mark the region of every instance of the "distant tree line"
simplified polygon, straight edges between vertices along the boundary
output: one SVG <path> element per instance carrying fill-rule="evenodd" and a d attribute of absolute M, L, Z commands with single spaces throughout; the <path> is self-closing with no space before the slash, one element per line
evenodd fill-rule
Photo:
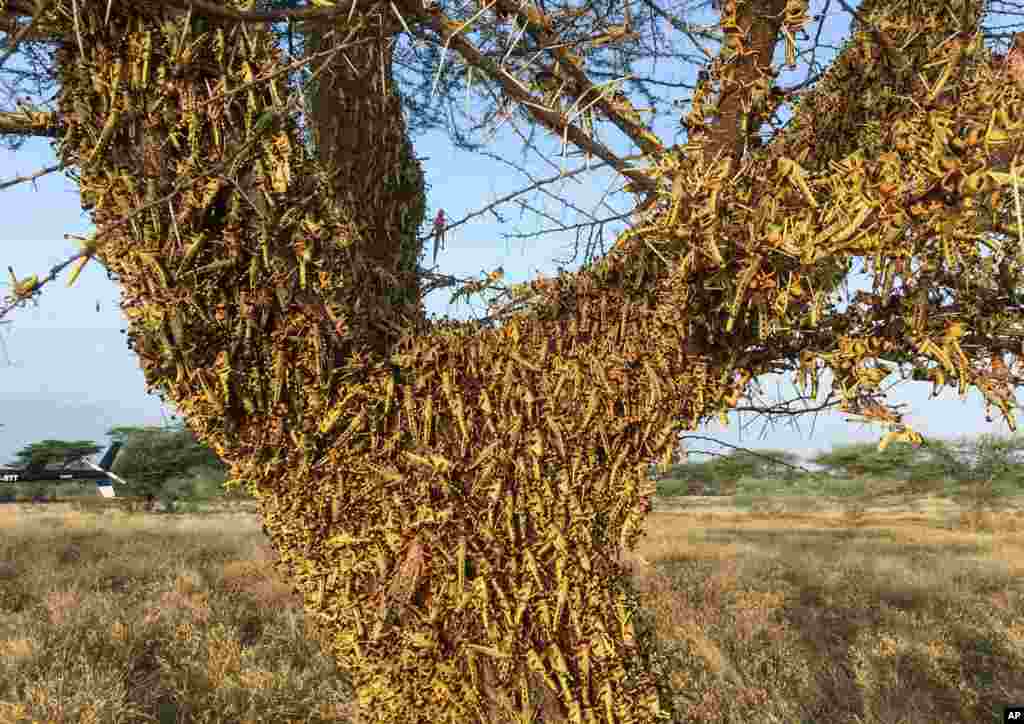
<path fill-rule="evenodd" d="M 902 482 L 908 491 L 925 492 L 949 481 L 962 483 L 989 482 L 1024 493 L 1024 437 L 1001 438 L 992 434 L 953 440 L 930 439 L 921 447 L 896 442 L 880 452 L 874 443 L 840 445 L 805 460 L 795 453 L 777 449 L 733 449 L 700 461 L 674 463 L 664 474 L 651 469 L 661 495 L 709 495 L 734 493 L 741 479 L 771 480 L 783 487 L 809 482 L 859 478 Z M 115 481 L 113 486 L 118 497 L 142 497 L 162 501 L 168 508 L 176 502 L 247 497 L 239 488 L 228 493 L 222 488 L 229 471 L 212 449 L 201 443 L 182 422 L 166 426 L 123 426 L 111 428 L 105 435 L 123 445 L 111 470 L 131 484 L 128 488 Z M 45 440 L 29 444 L 17 452 L 11 465 L 58 464 L 99 453 L 106 447 L 89 440 Z M 56 481 L 0 485 L 0 502 L 24 501 L 97 495 L 93 481 Z"/>
<path fill-rule="evenodd" d="M 663 474 L 651 472 L 659 482 L 659 494 L 730 494 L 741 479 L 770 479 L 794 486 L 814 480 L 827 484 L 838 479 L 868 479 L 901 483 L 906 491 L 927 492 L 950 482 L 963 484 L 988 483 L 1024 493 L 1024 436 L 1006 438 L 984 433 L 974 438 L 964 437 L 953 440 L 927 439 L 926 445 L 916 446 L 906 443 L 894 443 L 881 452 L 874 442 L 840 445 L 804 460 L 790 451 L 769 449 L 736 449 L 699 461 L 688 461 L 673 465 Z"/>

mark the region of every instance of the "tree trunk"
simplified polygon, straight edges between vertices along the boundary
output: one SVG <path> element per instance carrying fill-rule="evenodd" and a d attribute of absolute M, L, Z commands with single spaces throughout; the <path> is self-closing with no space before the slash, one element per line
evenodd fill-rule
<path fill-rule="evenodd" d="M 696 361 L 680 351 L 682 329 L 615 288 L 625 269 L 622 255 L 576 278 L 555 321 L 519 320 L 498 331 L 455 322 L 427 329 L 414 285 L 414 231 L 423 215 L 422 179 L 414 165 L 386 60 L 386 31 L 346 47 L 311 98 L 311 116 L 324 165 L 309 157 L 282 99 L 287 93 L 279 55 L 268 32 L 201 18 L 166 6 L 60 0 L 39 22 L 58 34 L 59 106 L 67 129 L 57 144 L 60 159 L 78 168 L 82 199 L 98 230 L 97 253 L 120 280 L 131 333 L 148 385 L 171 396 L 193 429 L 255 494 L 282 567 L 305 598 L 306 608 L 330 625 L 337 660 L 352 672 L 366 717 L 383 723 L 418 722 L 441 711 L 446 722 L 505 722 L 530 713 L 546 722 L 620 720 L 650 723 L 658 716 L 660 691 L 650 641 L 632 622 L 639 603 L 617 553 L 636 544 L 645 508 L 647 461 L 669 447 L 672 427 L 695 411 L 680 383 Z M 724 394 L 704 371 L 700 380 L 709 399 Z"/>
<path fill-rule="evenodd" d="M 310 67 L 314 77 L 306 97 L 307 122 L 312 130 L 314 152 L 322 166 L 330 172 L 329 192 L 337 205 L 358 211 L 364 239 L 364 257 L 393 272 L 397 284 L 384 290 L 380 300 L 368 294 L 362 298 L 368 307 L 397 305 L 411 319 L 421 320 L 424 316 L 416 269 L 421 246 L 417 237 L 425 213 L 424 176 L 406 131 L 402 113 L 401 98 L 393 75 L 392 44 L 401 27 L 392 15 L 391 26 L 380 24 L 342 43 L 342 37 L 347 35 L 344 24 L 312 24 L 306 35 L 305 51 L 308 56 L 333 49 L 338 53 L 314 61 Z M 373 349 L 382 356 L 388 355 L 393 338 L 383 333 L 373 343 Z"/>

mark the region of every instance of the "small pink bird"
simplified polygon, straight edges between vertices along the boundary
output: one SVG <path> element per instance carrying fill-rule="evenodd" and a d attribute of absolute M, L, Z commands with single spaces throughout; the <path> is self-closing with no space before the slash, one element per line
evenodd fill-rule
<path fill-rule="evenodd" d="M 443 251 L 444 245 L 446 220 L 444 211 L 440 208 L 433 222 L 434 240 L 434 245 L 433 262 L 436 266 L 436 259 L 439 246 Z"/>

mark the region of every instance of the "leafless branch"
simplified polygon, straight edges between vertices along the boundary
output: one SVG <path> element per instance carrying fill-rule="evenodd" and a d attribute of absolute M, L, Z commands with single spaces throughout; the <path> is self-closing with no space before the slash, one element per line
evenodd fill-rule
<path fill-rule="evenodd" d="M 467 223 L 471 220 L 489 212 L 494 213 L 496 208 L 532 191 L 542 190 L 544 186 L 588 172 L 609 165 L 605 163 L 599 163 L 580 167 L 560 174 L 536 180 L 530 184 L 500 197 L 480 208 L 467 214 L 460 219 L 444 227 L 445 233 Z M 642 159 L 642 155 L 623 157 L 623 160 Z M 430 234 L 420 239 L 422 241 L 428 239 Z"/>
<path fill-rule="evenodd" d="M 41 137 L 57 137 L 59 133 L 59 121 L 56 114 L 46 112 L 23 111 L 19 112 L 0 112 L 0 135 L 15 135 Z"/>
<path fill-rule="evenodd" d="M 695 28 L 690 24 L 682 21 L 667 12 L 652 0 L 641 0 L 641 2 L 651 10 L 653 14 L 664 19 L 675 29 L 683 33 L 705 56 L 710 61 L 713 57 L 712 53 L 699 42 L 696 35 L 700 35 L 719 43 L 723 41 L 724 35 L 721 31 L 717 33 Z"/>
<path fill-rule="evenodd" d="M 635 213 L 631 210 L 626 212 L 575 224 L 564 224 L 526 233 L 520 233 L 510 232 L 506 234 L 507 237 L 520 239 L 535 238 L 548 234 L 580 230 L 617 221 L 623 221 L 628 219 Z M 525 202 L 519 201 L 525 207 L 537 215 L 556 221 L 544 212 L 529 206 Z"/>
<path fill-rule="evenodd" d="M 56 165 L 44 168 L 32 174 L 25 176 L 18 176 L 8 181 L 0 182 L 0 191 L 24 182 L 29 181 L 33 182 L 38 178 L 50 173 L 60 170 L 64 168 L 64 164 L 56 164 Z"/>

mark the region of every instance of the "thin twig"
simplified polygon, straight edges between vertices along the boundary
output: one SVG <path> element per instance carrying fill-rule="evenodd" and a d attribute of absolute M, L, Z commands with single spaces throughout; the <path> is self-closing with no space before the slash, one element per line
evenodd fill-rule
<path fill-rule="evenodd" d="M 85 58 L 84 46 L 80 32 L 79 21 L 79 15 L 78 11 L 77 0 L 72 0 L 74 26 L 80 54 L 83 59 Z"/>
<path fill-rule="evenodd" d="M 774 456 L 763 454 L 739 445 L 735 445 L 704 435 L 683 435 L 678 439 L 683 440 L 691 439 L 712 442 L 730 448 L 736 451 L 741 451 L 759 458 L 780 464 L 795 470 L 799 470 L 808 474 L 813 474 L 813 472 L 799 465 L 794 465 Z M 707 451 L 703 453 L 715 456 L 717 454 Z"/>
<path fill-rule="evenodd" d="M 390 7 L 394 13 L 400 21 L 407 34 L 415 41 L 416 37 L 410 29 L 394 2 L 389 2 Z"/>
<path fill-rule="evenodd" d="M 577 230 L 601 224 L 605 224 L 616 221 L 623 221 L 629 219 L 634 213 L 634 209 L 629 211 L 616 214 L 611 216 L 576 224 L 566 225 L 560 225 L 555 228 L 542 229 L 534 232 L 524 233 L 506 233 L 506 237 L 519 239 L 534 238 L 548 234 Z M 542 217 L 546 214 L 523 204 L 527 208 Z"/>
<path fill-rule="evenodd" d="M 582 173 L 610 165 L 603 162 L 589 168 L 584 166 L 536 181 L 515 191 L 507 194 L 466 215 L 460 219 L 444 227 L 444 233 L 467 223 L 471 220 L 492 211 L 497 207 L 531 191 L 537 190 L 546 185 L 565 179 L 573 177 Z M 426 241 L 433 235 L 434 231 L 421 238 L 420 241 Z"/>
<path fill-rule="evenodd" d="M 38 178 L 47 174 L 63 169 L 65 166 L 64 162 L 56 165 L 44 168 L 28 176 L 19 176 L 7 181 L 0 182 L 0 190 L 6 189 L 23 182 L 28 181 L 33 181 Z"/>
<path fill-rule="evenodd" d="M 8 312 L 20 306 L 30 299 L 47 283 L 56 279 L 57 275 L 74 262 L 80 258 L 93 254 L 89 251 L 84 250 L 71 256 L 67 259 L 53 266 L 45 277 L 26 289 L 20 294 L 16 294 L 11 298 L 11 302 L 0 307 L 0 321 L 4 318 Z"/>

